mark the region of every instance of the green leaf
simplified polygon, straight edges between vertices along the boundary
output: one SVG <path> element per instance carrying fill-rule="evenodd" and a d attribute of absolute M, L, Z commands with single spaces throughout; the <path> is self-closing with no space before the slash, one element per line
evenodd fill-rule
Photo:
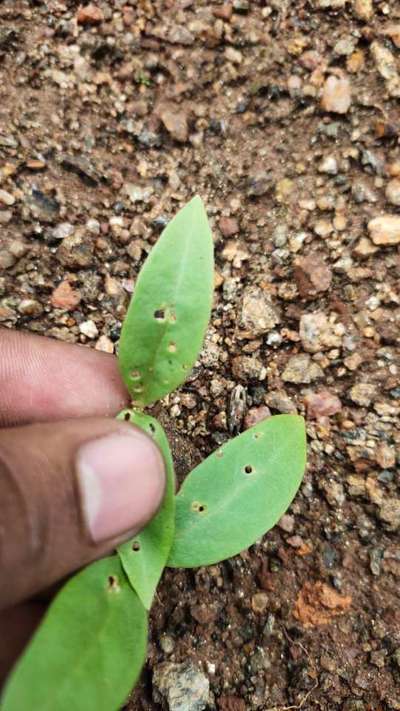
<path fill-rule="evenodd" d="M 211 312 L 213 284 L 213 244 L 206 213 L 201 200 L 197 195 L 182 209 L 166 227 L 146 261 L 139 275 L 129 309 L 123 325 L 119 347 L 119 365 L 122 376 L 135 404 L 140 406 L 147 405 L 171 392 L 185 380 L 199 354 Z"/>
<path fill-rule="evenodd" d="M 150 609 L 155 590 L 167 561 L 171 548 L 174 535 L 175 523 L 175 478 L 172 458 L 167 438 L 163 428 L 157 420 L 145 414 L 131 410 L 125 410 L 118 415 L 118 419 L 128 420 L 147 432 L 157 443 L 163 455 L 166 464 L 167 480 L 165 495 L 161 508 L 153 520 L 133 539 L 118 547 L 118 554 L 126 574 L 131 584 L 139 596 L 146 609 Z"/>
<path fill-rule="evenodd" d="M 6 686 L 0 705 L 1 711 L 20 711 L 24 709 L 50 711 L 117 711 L 122 705 L 138 677 L 145 659 L 147 638 L 147 614 L 138 597 L 129 584 L 117 557 L 113 556 L 94 563 L 70 580 L 56 597 L 45 618 L 13 672 Z"/>
<path fill-rule="evenodd" d="M 278 415 L 266 419 L 221 447 L 191 472 L 184 482 L 176 498 L 176 529 L 174 542 L 168 562 L 169 567 L 197 567 L 212 564 L 237 554 L 251 545 L 275 524 L 287 509 L 300 486 L 306 463 L 306 445 L 304 419 L 300 417 L 291 415 Z"/>

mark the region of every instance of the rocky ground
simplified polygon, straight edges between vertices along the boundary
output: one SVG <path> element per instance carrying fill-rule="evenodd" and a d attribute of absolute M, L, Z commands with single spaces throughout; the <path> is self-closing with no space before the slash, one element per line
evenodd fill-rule
<path fill-rule="evenodd" d="M 167 220 L 196 192 L 205 200 L 214 232 L 217 264 L 215 307 L 204 351 L 187 384 L 163 403 L 163 420 L 168 422 L 181 474 L 231 435 L 270 413 L 299 412 L 308 417 L 309 465 L 303 486 L 290 510 L 273 531 L 244 554 L 206 570 L 166 572 L 153 613 L 148 666 L 127 710 L 200 711 L 205 708 L 226 711 L 304 709 L 383 711 L 400 708 L 400 613 L 398 591 L 400 572 L 400 482 L 396 467 L 399 438 L 399 341 L 400 148 L 400 6 L 397 0 L 234 0 L 230 3 L 186 0 L 108 0 L 82 6 L 74 0 L 4 0 L 0 4 L 0 323 L 5 327 L 25 329 L 113 353 L 139 267 Z"/>

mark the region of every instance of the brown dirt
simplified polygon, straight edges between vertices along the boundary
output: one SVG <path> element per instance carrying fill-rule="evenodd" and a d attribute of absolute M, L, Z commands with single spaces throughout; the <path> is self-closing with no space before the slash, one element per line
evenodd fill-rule
<path fill-rule="evenodd" d="M 94 22 L 77 24 L 78 3 L 73 0 L 4 0 L 0 4 L 0 174 L 6 195 L 0 193 L 0 323 L 113 351 L 137 271 L 166 220 L 196 191 L 206 201 L 216 241 L 217 286 L 212 324 L 203 354 L 187 384 L 165 402 L 163 417 L 172 427 L 181 473 L 268 407 L 272 413 L 293 409 L 308 414 L 309 464 L 303 487 L 282 523 L 241 556 L 204 570 L 166 572 L 153 610 L 148 665 L 127 710 L 161 709 L 152 698 L 152 672 L 162 661 L 193 662 L 211 682 L 209 708 L 267 710 L 290 708 L 362 711 L 400 709 L 400 611 L 398 602 L 400 501 L 396 454 L 399 438 L 398 335 L 399 331 L 398 246 L 370 242 L 367 224 L 380 213 L 400 216 L 399 185 L 392 182 L 400 173 L 399 128 L 400 46 L 398 1 L 278 0 L 225 4 L 179 0 L 98 2 Z M 260 303 L 273 322 L 250 331 L 242 297 L 252 287 L 250 303 Z M 342 92 L 332 100 L 342 113 L 329 113 L 328 89 Z M 60 223 L 75 236 L 61 241 Z M 69 287 L 51 296 L 63 280 Z"/>

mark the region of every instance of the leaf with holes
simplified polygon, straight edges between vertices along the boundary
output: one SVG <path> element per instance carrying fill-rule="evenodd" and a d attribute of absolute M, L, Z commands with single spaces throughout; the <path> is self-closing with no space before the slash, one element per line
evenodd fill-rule
<path fill-rule="evenodd" d="M 274 525 L 288 508 L 301 483 L 306 463 L 306 448 L 304 418 L 292 415 L 278 415 L 266 419 L 224 445 L 193 470 L 185 480 L 176 498 L 176 526 L 174 542 L 168 562 L 169 567 L 197 567 L 212 564 L 237 554 L 251 545 Z"/>
<path fill-rule="evenodd" d="M 147 614 L 137 595 L 132 589 L 127 580 L 117 557 L 113 556 L 94 563 L 70 580 L 56 597 L 40 627 L 18 663 L 7 684 L 0 705 L 1 711 L 21 711 L 27 709 L 46 711 L 114 711 L 121 707 L 140 673 L 145 658 L 147 641 Z"/>
<path fill-rule="evenodd" d="M 153 438 L 160 448 L 166 464 L 167 480 L 166 489 L 162 505 L 157 515 L 143 530 L 130 541 L 119 546 L 118 554 L 128 579 L 146 608 L 150 609 L 155 590 L 167 561 L 171 548 L 174 535 L 175 521 L 175 478 L 172 458 L 167 438 L 163 429 L 159 422 L 153 418 L 140 412 L 132 410 L 123 410 L 117 418 L 130 421 L 145 431 Z"/>
<path fill-rule="evenodd" d="M 192 368 L 201 348 L 211 312 L 213 285 L 213 243 L 205 209 L 200 198 L 196 196 L 182 209 L 166 227 L 146 261 L 139 275 L 129 309 L 123 325 L 119 347 L 119 365 L 122 376 L 135 404 L 143 406 L 162 398 L 182 383 Z"/>

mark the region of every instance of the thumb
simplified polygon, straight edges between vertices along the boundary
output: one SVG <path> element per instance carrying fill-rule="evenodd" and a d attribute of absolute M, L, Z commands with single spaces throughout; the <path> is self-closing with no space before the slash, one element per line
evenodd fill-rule
<path fill-rule="evenodd" d="M 39 424 L 0 430 L 0 569 L 1 575 L 0 608 L 14 604 L 41 590 L 89 562 L 109 552 L 118 543 L 139 531 L 158 509 L 164 492 L 165 473 L 162 455 L 150 437 L 137 428 L 124 422 L 95 418 L 84 418 L 49 424 Z"/>

